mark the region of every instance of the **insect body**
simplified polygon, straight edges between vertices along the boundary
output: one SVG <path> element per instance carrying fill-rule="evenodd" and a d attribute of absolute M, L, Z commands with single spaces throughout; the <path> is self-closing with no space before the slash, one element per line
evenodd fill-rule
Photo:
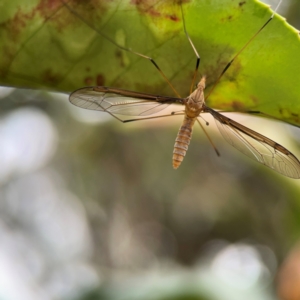
<path fill-rule="evenodd" d="M 203 109 L 204 100 L 205 78 L 204 76 L 198 84 L 196 89 L 189 97 L 185 99 L 185 114 L 183 123 L 179 130 L 174 147 L 173 156 L 173 166 L 176 170 L 180 165 L 185 155 L 189 145 L 191 138 L 192 128 L 197 118 Z"/>
<path fill-rule="evenodd" d="M 175 98 L 124 90 L 115 88 L 103 87 L 88 87 L 82 88 L 74 92 L 70 96 L 70 101 L 75 105 L 87 109 L 103 111 L 108 113 L 124 123 L 139 120 L 157 118 L 166 116 L 181 115 L 185 115 L 184 120 L 176 139 L 173 155 L 173 164 L 174 168 L 178 168 L 186 153 L 189 142 L 191 138 L 192 127 L 201 112 L 210 113 L 214 118 L 220 131 L 225 139 L 234 147 L 246 155 L 255 160 L 288 177 L 295 178 L 300 178 L 300 162 L 291 152 L 282 146 L 268 138 L 240 124 L 205 105 L 204 98 L 205 77 L 197 84 L 197 88 L 188 98 Z M 185 112 L 174 113 L 150 117 L 155 114 L 166 108 L 172 104 L 185 105 Z M 138 116 L 138 119 L 122 119 L 121 115 L 130 116 Z"/>
<path fill-rule="evenodd" d="M 109 38 L 104 35 L 101 31 L 96 31 L 101 35 L 119 48 L 132 53 L 150 61 L 160 73 L 173 90 L 178 97 L 169 97 L 100 86 L 86 87 L 77 90 L 70 95 L 70 101 L 75 105 L 83 108 L 102 111 L 108 113 L 120 121 L 125 122 L 179 115 L 184 115 L 184 120 L 182 125 L 179 130 L 175 143 L 173 154 L 173 168 L 178 168 L 184 157 L 191 139 L 192 128 L 196 120 L 202 126 L 198 119 L 200 113 L 209 113 L 213 116 L 222 135 L 231 145 L 246 155 L 255 160 L 288 177 L 295 178 L 300 178 L 300 162 L 291 152 L 282 146 L 268 138 L 240 124 L 207 106 L 205 102 L 208 96 L 204 98 L 205 77 L 202 78 L 193 92 L 192 90 L 200 62 L 200 57 L 194 45 L 185 28 L 184 16 L 182 10 L 182 19 L 186 36 L 197 58 L 196 65 L 190 91 L 190 96 L 182 99 L 173 86 L 159 67 L 152 58 L 119 45 Z M 274 18 L 275 12 L 269 19 L 252 37 L 232 59 L 225 67 L 210 90 L 209 96 L 224 74 L 236 58 L 267 25 Z M 185 106 L 185 110 L 174 111 L 170 114 L 157 114 L 172 104 Z M 133 116 L 137 117 L 134 119 L 128 119 L 128 116 Z"/>

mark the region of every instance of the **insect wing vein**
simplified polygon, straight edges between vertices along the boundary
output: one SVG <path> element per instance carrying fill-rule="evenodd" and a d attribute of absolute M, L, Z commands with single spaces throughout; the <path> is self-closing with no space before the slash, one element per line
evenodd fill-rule
<path fill-rule="evenodd" d="M 82 88 L 74 92 L 70 95 L 70 102 L 75 105 L 85 109 L 103 111 L 118 115 L 137 116 L 145 116 L 155 114 L 163 110 L 172 104 L 182 104 L 182 99 L 152 95 L 128 91 L 115 88 L 111 89 L 104 87 L 85 87 L 87 88 Z"/>
<path fill-rule="evenodd" d="M 284 175 L 293 178 L 300 178 L 300 162 L 294 155 L 285 148 L 272 140 L 240 124 L 210 108 L 205 106 L 204 111 L 212 114 L 216 122 L 220 132 L 228 143 L 249 157 L 259 162 Z"/>

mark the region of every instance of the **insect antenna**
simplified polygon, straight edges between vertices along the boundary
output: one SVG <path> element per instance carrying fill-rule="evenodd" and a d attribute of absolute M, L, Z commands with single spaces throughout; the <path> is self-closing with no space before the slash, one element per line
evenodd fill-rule
<path fill-rule="evenodd" d="M 248 41 L 235 55 L 231 60 L 225 67 L 213 85 L 211 89 L 207 94 L 205 98 L 206 101 L 210 95 L 213 91 L 225 73 L 232 64 L 234 61 L 246 48 L 257 36 L 273 19 L 282 1 L 283 0 L 280 0 L 272 15 L 271 16 L 259 30 L 251 37 Z"/>

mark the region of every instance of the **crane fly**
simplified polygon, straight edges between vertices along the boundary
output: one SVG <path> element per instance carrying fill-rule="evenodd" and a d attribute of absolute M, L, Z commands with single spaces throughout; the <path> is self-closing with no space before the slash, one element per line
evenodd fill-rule
<path fill-rule="evenodd" d="M 235 59 L 267 25 L 273 18 L 281 2 L 281 0 L 272 15 L 266 22 L 251 38 L 225 67 L 215 82 L 208 95 L 204 96 L 206 77 L 202 76 L 201 80 L 198 83 L 195 90 L 192 89 L 195 81 L 200 63 L 200 57 L 186 29 L 185 24 L 183 11 L 181 6 L 184 31 L 187 38 L 197 58 L 196 65 L 190 91 L 190 95 L 185 98 L 181 97 L 154 60 L 150 57 L 119 45 L 84 20 L 83 21 L 112 43 L 121 49 L 135 54 L 150 61 L 160 73 L 176 94 L 176 97 L 170 97 L 150 94 L 103 86 L 94 86 L 81 88 L 70 94 L 70 102 L 75 105 L 82 108 L 101 111 L 108 113 L 115 118 L 123 123 L 141 120 L 157 118 L 178 115 L 183 115 L 184 119 L 176 138 L 173 153 L 173 165 L 174 169 L 178 168 L 185 157 L 191 138 L 193 126 L 197 120 L 207 136 L 208 136 L 200 122 L 199 119 L 201 113 L 210 113 L 215 120 L 218 128 L 220 132 L 228 143 L 244 154 L 262 164 L 288 177 L 295 178 L 300 178 L 300 162 L 291 152 L 281 145 L 257 132 L 250 129 L 227 117 L 215 110 L 207 106 L 205 102 L 220 80 Z M 180 106 L 184 109 L 167 114 L 157 114 L 171 105 L 176 105 Z M 69 4 L 64 3 L 68 8 L 80 18 L 80 16 L 67 5 Z M 129 116 L 136 117 L 132 119 L 128 119 Z M 218 151 L 212 144 L 218 155 Z"/>

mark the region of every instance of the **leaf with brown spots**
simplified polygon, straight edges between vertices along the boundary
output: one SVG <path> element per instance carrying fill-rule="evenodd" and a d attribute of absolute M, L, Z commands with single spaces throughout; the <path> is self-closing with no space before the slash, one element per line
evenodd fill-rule
<path fill-rule="evenodd" d="M 146 92 L 174 96 L 173 92 L 150 62 L 116 46 L 126 47 L 153 58 L 183 97 L 187 96 L 196 61 L 195 56 L 184 34 L 179 1 L 158 1 L 154 0 L 134 1 L 113 1 L 94 0 L 84 1 L 68 0 L 66 6 L 62 0 L 16 1 L 3 0 L 0 24 L 0 85 L 34 88 L 45 88 L 56 91 L 71 91 L 87 85 L 105 85 Z M 290 26 L 280 17 L 276 16 L 236 60 L 224 75 L 217 87 L 210 96 L 207 104 L 212 107 L 227 110 L 252 110 L 261 112 L 293 124 L 300 125 L 298 115 L 300 108 L 300 60 L 299 56 L 300 44 L 298 32 Z M 216 1 L 182 1 L 187 30 L 201 57 L 200 74 L 207 75 L 208 89 L 212 86 L 225 66 L 240 49 L 269 18 L 272 12 L 267 6 L 252 0 L 221 0 L 216 6 Z M 282 114 L 281 110 L 289 113 Z"/>

